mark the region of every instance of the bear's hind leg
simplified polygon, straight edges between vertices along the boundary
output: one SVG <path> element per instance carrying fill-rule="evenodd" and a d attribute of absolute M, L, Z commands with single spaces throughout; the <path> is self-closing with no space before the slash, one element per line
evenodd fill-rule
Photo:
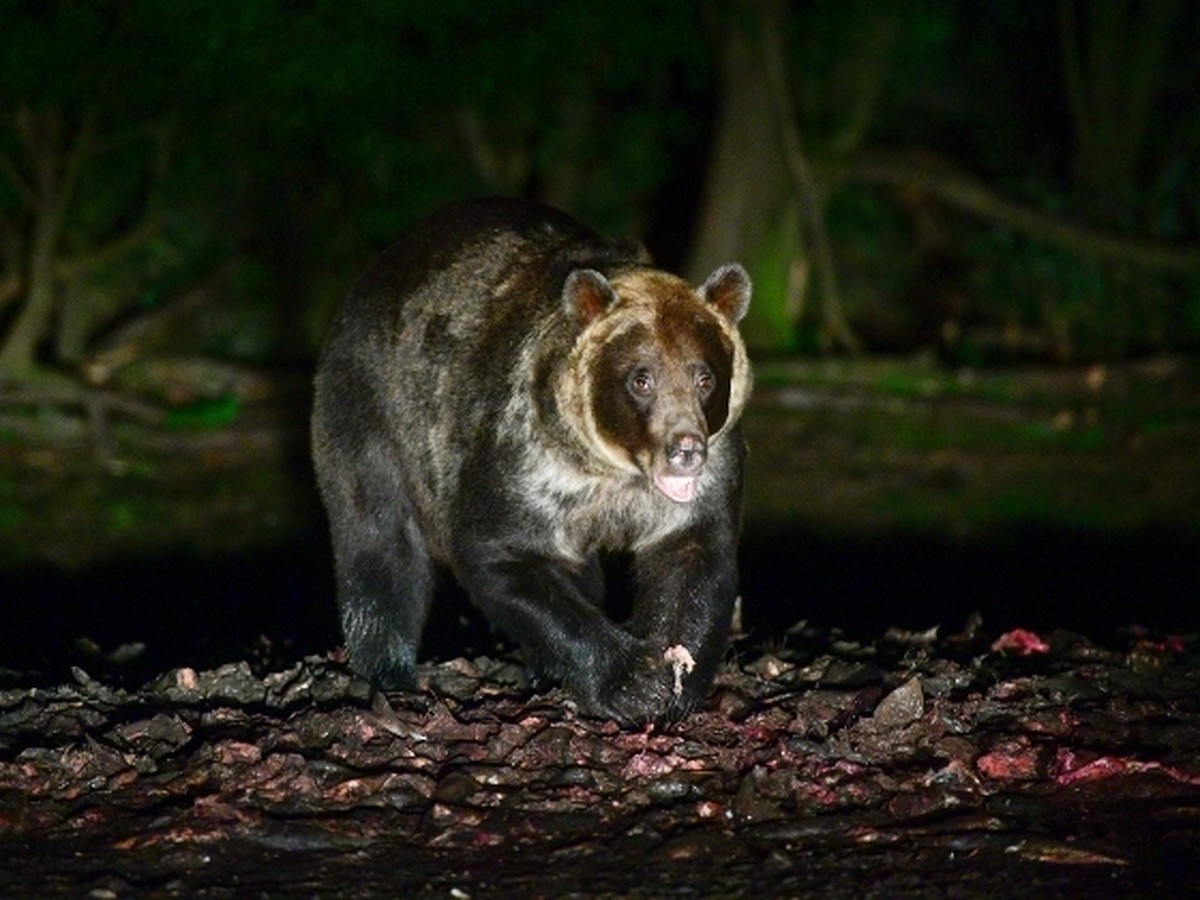
<path fill-rule="evenodd" d="M 386 690 L 410 687 L 414 682 L 418 647 L 434 587 L 433 568 L 424 538 L 416 522 L 412 508 L 399 483 L 380 476 L 378 472 L 357 475 L 343 471 L 331 476 L 332 484 L 323 484 L 333 532 L 338 602 L 351 667 Z"/>

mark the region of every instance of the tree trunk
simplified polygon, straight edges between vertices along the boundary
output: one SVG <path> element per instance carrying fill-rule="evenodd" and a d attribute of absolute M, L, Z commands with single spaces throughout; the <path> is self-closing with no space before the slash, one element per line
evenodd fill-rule
<path fill-rule="evenodd" d="M 22 377 L 33 370 L 37 345 L 46 333 L 54 310 L 55 288 L 53 276 L 54 252 L 59 232 L 51 211 L 39 211 L 30 261 L 28 287 L 24 304 L 0 349 L 0 374 Z"/>
<path fill-rule="evenodd" d="M 1075 185 L 1088 208 L 1103 221 L 1113 221 L 1125 206 L 1121 192 L 1136 183 L 1140 158 L 1150 124 L 1152 107 L 1158 93 L 1171 30 L 1179 8 L 1177 0 L 1099 0 L 1082 4 L 1087 14 L 1078 17 L 1079 0 L 1058 0 L 1066 88 L 1075 139 L 1073 170 Z"/>
<path fill-rule="evenodd" d="M 38 345 L 47 334 L 55 309 L 56 292 L 55 263 L 64 220 L 91 134 L 90 124 L 85 124 L 68 149 L 61 116 L 54 112 L 39 115 L 24 107 L 16 116 L 17 133 L 31 161 L 34 174 L 33 185 L 18 185 L 19 190 L 31 211 L 34 223 L 30 250 L 27 289 L 24 303 L 0 349 L 0 373 L 20 378 L 34 369 Z"/>
<path fill-rule="evenodd" d="M 24 255 L 24 236 L 13 219 L 0 217 L 0 310 L 16 299 L 22 292 L 24 283 L 22 274 Z M 0 156 L 0 163 L 6 161 Z"/>
<path fill-rule="evenodd" d="M 755 281 L 755 298 L 743 328 L 748 342 L 757 349 L 780 350 L 789 348 L 794 340 L 796 309 L 788 289 L 788 273 L 794 256 L 803 252 L 789 195 L 785 161 L 771 98 L 765 86 L 766 75 L 750 17 L 730 17 L 720 66 L 719 103 L 711 155 L 696 230 L 685 272 L 692 281 L 701 282 L 717 265 L 736 260 L 746 265 Z M 751 12 L 739 6 L 737 12 Z"/>
<path fill-rule="evenodd" d="M 759 21 L 761 50 L 767 77 L 767 88 L 775 109 L 789 175 L 803 222 L 814 265 L 821 287 L 822 324 L 819 337 L 822 350 L 842 349 L 854 352 L 860 350 L 860 344 L 845 319 L 835 266 L 824 220 L 824 196 L 814 177 L 802 144 L 797 116 L 786 74 L 781 33 L 783 26 L 784 10 L 779 0 L 765 0 L 760 5 Z"/>

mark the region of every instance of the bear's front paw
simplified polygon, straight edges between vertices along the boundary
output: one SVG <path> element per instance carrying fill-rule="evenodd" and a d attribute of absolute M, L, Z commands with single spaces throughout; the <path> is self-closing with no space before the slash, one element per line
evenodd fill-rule
<path fill-rule="evenodd" d="M 679 700 L 681 689 L 681 666 L 686 667 L 691 655 L 682 661 L 679 646 L 665 653 L 661 648 L 646 642 L 639 642 L 636 646 L 614 661 L 606 677 L 579 686 L 578 692 L 583 710 L 592 715 L 614 719 L 626 725 L 639 725 L 668 717 Z"/>

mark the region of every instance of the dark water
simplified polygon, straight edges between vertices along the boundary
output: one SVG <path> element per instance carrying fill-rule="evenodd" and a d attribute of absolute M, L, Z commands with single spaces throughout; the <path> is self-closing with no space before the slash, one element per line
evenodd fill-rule
<path fill-rule="evenodd" d="M 985 629 L 992 634 L 1014 627 L 1075 630 L 1103 643 L 1118 628 L 1135 625 L 1166 631 L 1200 631 L 1200 543 L 1182 532 L 1161 531 L 1121 537 L 1031 530 L 999 539 L 962 543 L 931 536 L 845 541 L 803 530 L 749 528 L 744 540 L 742 574 L 744 622 L 754 641 L 774 640 L 801 618 L 863 638 L 876 637 L 890 626 L 921 630 L 940 623 L 944 632 L 958 630 L 973 611 L 982 612 Z M 39 681 L 65 677 L 71 665 L 136 683 L 175 666 L 209 667 L 244 658 L 274 665 L 339 645 L 331 561 L 322 528 L 289 544 L 233 557 L 168 556 L 129 560 L 74 574 L 47 569 L 0 575 L 0 669 L 40 673 Z M 489 651 L 495 639 L 458 590 L 446 588 L 426 635 L 424 656 L 441 658 Z M 146 648 L 130 662 L 105 658 L 118 647 L 139 641 Z"/>

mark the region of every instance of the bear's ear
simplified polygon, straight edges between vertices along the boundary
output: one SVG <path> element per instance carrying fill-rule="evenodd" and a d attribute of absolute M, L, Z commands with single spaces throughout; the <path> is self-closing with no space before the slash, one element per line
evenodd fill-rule
<path fill-rule="evenodd" d="M 742 266 L 736 263 L 730 263 L 717 268 L 708 278 L 700 290 L 701 297 L 707 302 L 711 303 L 733 324 L 737 324 L 746 314 L 751 298 L 752 288 L 750 278 Z"/>
<path fill-rule="evenodd" d="M 617 295 L 608 280 L 600 273 L 591 269 L 579 269 L 570 273 L 563 287 L 563 305 L 568 314 L 581 325 L 587 325 L 601 314 L 616 301 Z"/>

